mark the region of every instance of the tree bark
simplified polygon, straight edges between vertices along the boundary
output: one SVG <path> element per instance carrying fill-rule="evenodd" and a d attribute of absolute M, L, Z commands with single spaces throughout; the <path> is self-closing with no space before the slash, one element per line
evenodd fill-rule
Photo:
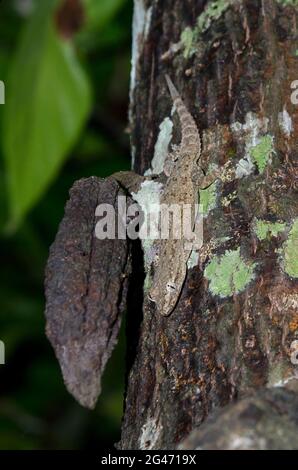
<path fill-rule="evenodd" d="M 115 208 L 116 216 L 118 216 L 117 204 L 118 198 L 126 196 L 115 180 L 111 178 L 103 180 L 96 176 L 76 181 L 70 192 L 70 197 L 65 209 L 65 213 L 54 242 L 51 247 L 46 269 L 45 284 L 46 307 L 45 314 L 47 322 L 46 333 L 54 349 L 59 362 L 66 387 L 81 405 L 91 409 L 95 407 L 101 388 L 101 377 L 117 341 L 121 323 L 122 312 L 125 308 L 131 264 L 129 240 L 118 237 L 98 239 L 96 235 L 97 208 L 102 204 Z"/>
<path fill-rule="evenodd" d="M 120 449 L 171 449 L 190 445 L 210 449 L 210 434 L 206 430 L 208 420 L 195 440 L 182 442 L 190 432 L 199 433 L 197 429 L 214 410 L 230 404 L 209 426 L 229 424 L 222 429 L 226 436 L 216 448 L 233 448 L 232 440 L 238 442 L 238 448 L 255 448 L 263 435 L 262 445 L 266 448 L 298 448 L 298 420 L 293 410 L 298 396 L 293 384 L 298 378 L 294 341 L 298 339 L 297 235 L 298 231 L 295 167 L 297 153 L 298 121 L 297 106 L 291 102 L 291 83 L 298 78 L 297 38 L 297 2 L 265 0 L 228 1 L 172 0 L 135 0 L 133 63 L 130 112 L 134 169 L 142 175 L 150 167 L 153 157 L 158 161 L 162 138 L 167 138 L 165 117 L 174 120 L 173 142 L 179 142 L 179 127 L 175 115 L 171 118 L 171 103 L 164 77 L 169 74 L 201 130 L 203 149 L 201 164 L 207 171 L 211 164 L 221 166 L 230 160 L 236 168 L 236 177 L 231 183 L 216 183 L 200 194 L 205 207 L 204 230 L 204 243 L 195 266 L 190 269 L 178 304 L 170 317 L 162 318 L 148 302 L 141 303 L 146 294 L 139 285 L 130 299 L 127 322 L 128 350 L 127 386 Z M 248 429 L 239 425 L 239 417 L 244 410 L 251 423 L 256 423 L 256 407 L 273 422 L 260 428 L 260 439 L 254 441 L 251 436 L 241 440 Z M 287 406 L 284 410 L 293 427 L 289 437 L 266 441 L 266 432 L 284 432 L 290 423 L 276 416 L 274 405 L 281 407 L 286 400 Z M 283 387 L 280 393 L 274 391 L 276 387 Z M 293 391 L 284 390 L 291 385 Z"/>

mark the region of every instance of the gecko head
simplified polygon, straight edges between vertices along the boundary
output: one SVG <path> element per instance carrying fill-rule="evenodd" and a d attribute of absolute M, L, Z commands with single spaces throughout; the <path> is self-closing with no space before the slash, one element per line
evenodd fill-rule
<path fill-rule="evenodd" d="M 161 314 L 166 316 L 170 314 L 173 310 L 178 300 L 178 299 L 180 292 L 176 283 L 170 280 L 171 281 L 168 281 L 165 287 L 164 304 L 161 310 Z"/>
<path fill-rule="evenodd" d="M 181 290 L 181 283 L 177 283 L 175 279 L 166 281 L 164 284 L 160 282 L 155 284 L 150 291 L 149 296 L 150 300 L 156 303 L 157 309 L 160 314 L 164 316 L 167 316 L 171 314 L 177 303 Z"/>

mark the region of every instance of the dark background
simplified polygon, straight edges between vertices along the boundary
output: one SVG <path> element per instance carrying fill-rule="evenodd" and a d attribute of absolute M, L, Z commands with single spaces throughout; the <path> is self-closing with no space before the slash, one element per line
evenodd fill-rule
<path fill-rule="evenodd" d="M 45 336 L 43 279 L 49 246 L 53 242 L 70 188 L 75 180 L 85 176 L 106 176 L 117 170 L 130 168 L 129 139 L 126 131 L 131 45 L 132 0 L 1 0 L 0 5 L 0 78 L 6 86 L 5 105 L 0 105 L 0 185 L 1 270 L 0 291 L 0 339 L 5 343 L 6 365 L 0 365 L 0 449 L 96 449 L 119 441 L 124 389 L 124 360 L 125 350 L 123 328 L 120 341 L 104 375 L 103 391 L 95 410 L 91 412 L 78 405 L 65 389 L 59 367 L 52 349 Z"/>

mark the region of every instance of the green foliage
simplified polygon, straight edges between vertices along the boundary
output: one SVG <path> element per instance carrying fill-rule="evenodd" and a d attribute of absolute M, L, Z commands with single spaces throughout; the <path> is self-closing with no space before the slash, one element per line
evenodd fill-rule
<path fill-rule="evenodd" d="M 120 7 L 122 7 L 126 0 L 100 0 L 102 1 L 94 0 L 82 0 L 85 7 L 86 17 L 86 23 L 85 30 L 90 30 L 92 29 L 98 32 L 105 27 L 108 22 L 112 20 L 113 16 L 116 14 Z"/>
<path fill-rule="evenodd" d="M 120 31 L 117 27 L 117 24 L 112 22 L 113 18 L 118 12 L 121 7 L 126 3 L 126 0 L 82 0 L 85 7 L 85 21 L 84 28 L 77 36 L 77 43 L 84 48 L 94 49 L 94 47 L 101 47 L 112 41 L 117 41 L 122 38 L 119 35 Z M 106 29 L 106 25 L 110 23 L 110 28 Z"/>
<path fill-rule="evenodd" d="M 0 282 L 0 340 L 5 342 L 6 364 L 0 367 L 0 449 L 75 449 L 108 447 L 119 439 L 123 397 L 124 365 L 124 331 L 104 377 L 103 391 L 95 411 L 89 412 L 78 405 L 65 389 L 59 367 L 44 331 L 44 295 L 43 290 L 44 270 L 49 247 L 55 236 L 64 211 L 69 189 L 75 180 L 93 175 L 106 176 L 116 171 L 130 167 L 128 138 L 124 132 L 127 124 L 127 104 L 131 40 L 130 36 L 132 2 L 128 0 L 115 1 L 89 0 L 84 3 L 86 21 L 78 33 L 67 41 L 63 40 L 53 21 L 56 9 L 65 0 L 35 0 L 36 7 L 30 12 L 20 14 L 15 5 L 22 4 L 22 0 L 0 2 L 0 79 L 6 83 L 6 104 L 0 106 L 0 255 L 1 259 Z M 8 237 L 3 231 L 8 219 L 15 229 Z"/>
<path fill-rule="evenodd" d="M 21 38 L 19 47 L 12 63 L 8 82 L 4 121 L 4 148 L 7 164 L 8 184 L 11 212 L 11 222 L 14 226 L 18 224 L 27 212 L 38 200 L 48 185 L 52 181 L 78 135 L 78 133 L 86 119 L 90 106 L 90 92 L 87 79 L 73 52 L 71 45 L 63 42 L 58 37 L 53 25 L 51 14 L 55 1 L 45 0 L 39 3 Z"/>

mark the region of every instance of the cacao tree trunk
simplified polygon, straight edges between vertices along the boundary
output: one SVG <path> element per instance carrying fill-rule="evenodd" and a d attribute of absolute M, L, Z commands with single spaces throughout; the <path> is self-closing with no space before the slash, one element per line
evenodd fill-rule
<path fill-rule="evenodd" d="M 297 157 L 298 115 L 293 82 L 298 79 L 297 25 L 298 9 L 296 1 L 252 0 L 235 1 L 221 0 L 135 0 L 130 118 L 134 168 L 140 175 L 164 157 L 164 145 L 170 135 L 169 123 L 174 122 L 172 143 L 179 142 L 180 129 L 175 115 L 171 116 L 172 104 L 165 84 L 165 73 L 169 74 L 201 131 L 203 146 L 201 164 L 206 171 L 215 165 L 221 166 L 230 160 L 235 168 L 235 177 L 231 183 L 218 182 L 199 194 L 204 207 L 204 242 L 196 261 L 190 269 L 178 304 L 170 317 L 162 318 L 148 302 L 144 302 L 141 250 L 136 246 L 134 262 L 135 282 L 130 298 L 127 319 L 128 355 L 127 386 L 120 449 L 171 449 L 180 444 L 181 448 L 298 448 L 298 418 L 294 408 L 297 401 L 296 381 L 298 376 L 295 353 L 298 337 L 298 308 L 297 266 L 298 210 L 295 188 L 295 161 Z"/>

